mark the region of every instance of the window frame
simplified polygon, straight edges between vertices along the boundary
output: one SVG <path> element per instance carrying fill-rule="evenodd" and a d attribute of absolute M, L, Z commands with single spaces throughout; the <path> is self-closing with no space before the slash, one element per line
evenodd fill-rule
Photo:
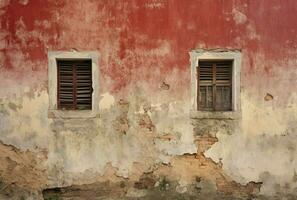
<path fill-rule="evenodd" d="M 223 50 L 219 49 L 213 50 L 198 49 L 189 52 L 190 56 L 191 68 L 191 117 L 196 118 L 229 118 L 231 119 L 241 117 L 240 87 L 241 71 L 241 50 Z M 232 95 L 231 102 L 232 106 L 230 111 L 206 111 L 198 110 L 198 83 L 197 70 L 199 66 L 199 61 L 204 61 L 206 60 L 210 61 L 223 60 L 233 60 L 232 71 L 232 92 L 231 90 Z"/>
<path fill-rule="evenodd" d="M 77 52 L 67 51 L 49 51 L 48 54 L 48 84 L 49 100 L 49 104 L 48 117 L 51 118 L 93 118 L 99 116 L 99 57 L 99 53 L 96 51 Z M 92 86 L 93 90 L 92 97 L 92 110 L 62 110 L 58 109 L 58 93 L 57 89 L 58 81 L 58 77 L 57 60 L 77 60 L 82 60 L 87 59 L 91 60 L 92 76 Z"/>

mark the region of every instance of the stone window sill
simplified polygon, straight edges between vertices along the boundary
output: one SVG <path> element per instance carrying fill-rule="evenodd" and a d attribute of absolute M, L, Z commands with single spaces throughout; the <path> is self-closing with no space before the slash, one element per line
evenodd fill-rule
<path fill-rule="evenodd" d="M 92 110 L 48 110 L 48 118 L 68 119 L 79 119 L 94 118 L 98 118 L 101 116 L 98 113 Z"/>
<path fill-rule="evenodd" d="M 209 119 L 226 120 L 237 120 L 241 118 L 241 112 L 239 111 L 193 111 L 193 109 L 190 113 L 190 117 L 193 119 Z"/>

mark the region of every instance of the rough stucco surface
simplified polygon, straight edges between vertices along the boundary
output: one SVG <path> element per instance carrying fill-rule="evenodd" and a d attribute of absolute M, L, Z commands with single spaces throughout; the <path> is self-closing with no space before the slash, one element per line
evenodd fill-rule
<path fill-rule="evenodd" d="M 296 175 L 297 93 L 297 27 L 295 19 L 297 4 L 296 0 L 237 0 L 190 0 L 186 2 L 177 0 L 99 0 L 0 0 L 0 156 L 0 193 L 25 189 L 24 197 L 41 198 L 41 191 L 47 188 L 83 185 L 87 188 L 98 187 L 87 184 L 110 181 L 110 188 L 114 188 L 119 196 L 136 197 L 146 197 L 148 189 L 156 188 L 194 195 L 191 186 L 202 191 L 222 192 L 233 195 L 253 195 L 276 196 L 297 195 Z M 241 118 L 237 120 L 190 119 L 190 73 L 189 50 L 198 49 L 240 49 L 242 54 L 241 79 Z M 48 117 L 48 96 L 47 51 L 68 51 L 72 49 L 83 51 L 98 51 L 100 55 L 100 92 L 101 98 L 99 102 L 100 117 L 89 119 L 53 119 Z M 148 173 L 153 184 L 141 182 Z M 123 180 L 128 186 L 120 186 Z"/>

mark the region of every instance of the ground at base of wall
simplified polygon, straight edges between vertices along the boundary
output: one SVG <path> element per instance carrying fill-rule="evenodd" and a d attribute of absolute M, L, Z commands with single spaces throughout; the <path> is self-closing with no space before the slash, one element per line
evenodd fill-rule
<path fill-rule="evenodd" d="M 43 200 L 42 193 L 39 191 L 34 192 L 25 190 L 22 188 L 20 188 L 14 184 L 6 184 L 0 181 L 0 200 Z"/>
<path fill-rule="evenodd" d="M 148 189 L 137 189 L 137 188 L 128 186 L 124 181 L 115 185 L 108 183 L 98 183 L 86 185 L 78 186 L 72 186 L 63 188 L 59 188 L 49 189 L 43 191 L 43 198 L 46 200 L 285 200 L 293 200 L 297 199 L 297 196 L 289 196 L 281 195 L 277 197 L 252 196 L 238 197 L 223 194 L 218 192 L 213 189 L 211 185 L 205 185 L 201 188 L 194 185 L 186 187 L 188 189 L 183 189 L 177 190 L 178 186 L 177 183 L 166 183 L 163 185 L 161 184 Z"/>

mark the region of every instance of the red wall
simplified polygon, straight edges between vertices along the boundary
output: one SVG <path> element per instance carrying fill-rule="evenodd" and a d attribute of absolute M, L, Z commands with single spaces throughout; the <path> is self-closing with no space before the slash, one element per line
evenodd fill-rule
<path fill-rule="evenodd" d="M 1 87 L 7 84 L 4 80 L 8 79 L 13 80 L 18 84 L 39 85 L 38 81 L 42 80 L 46 86 L 47 76 L 47 50 L 68 50 L 72 48 L 79 50 L 98 50 L 100 54 L 101 92 L 111 91 L 115 92 L 136 81 L 143 80 L 150 83 L 152 88 L 157 89 L 161 81 L 165 79 L 175 71 L 180 77 L 170 83 L 176 90 L 176 95 L 183 95 L 189 86 L 190 76 L 189 51 L 196 48 L 220 48 L 241 49 L 243 54 L 242 83 L 247 92 L 253 92 L 271 90 L 281 94 L 283 86 L 290 83 L 289 89 L 296 90 L 297 28 L 296 14 L 297 10 L 297 0 L 291 0 L 83 0 L 31 0 L 27 2 L 23 0 L 5 0 L 2 6 L 1 27 Z"/>

